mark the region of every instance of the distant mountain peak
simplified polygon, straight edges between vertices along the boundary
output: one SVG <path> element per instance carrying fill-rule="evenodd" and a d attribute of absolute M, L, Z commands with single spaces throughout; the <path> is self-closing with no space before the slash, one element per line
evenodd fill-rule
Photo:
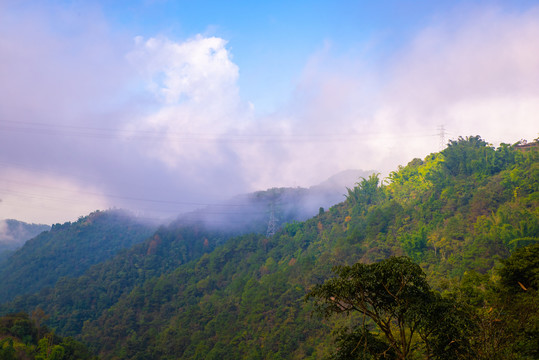
<path fill-rule="evenodd" d="M 317 187 L 324 188 L 340 188 L 344 189 L 347 187 L 353 187 L 358 182 L 361 177 L 367 177 L 373 173 L 378 171 L 373 170 L 347 169 L 349 170 L 344 170 L 328 178 L 328 179 L 317 185 L 311 186 L 312 189 Z"/>

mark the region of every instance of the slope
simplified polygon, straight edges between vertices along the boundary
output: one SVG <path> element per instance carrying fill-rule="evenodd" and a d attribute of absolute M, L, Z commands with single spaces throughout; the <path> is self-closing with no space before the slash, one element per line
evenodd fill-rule
<path fill-rule="evenodd" d="M 81 217 L 77 222 L 53 225 L 52 229 L 26 242 L 24 246 L 0 264 L 0 278 L 4 279 L 0 285 L 0 303 L 13 299 L 17 295 L 35 292 L 46 286 L 53 286 L 59 278 L 66 276 L 75 277 L 81 275 L 92 265 L 110 258 L 122 249 L 128 248 L 148 237 L 154 230 L 153 226 L 143 224 L 123 211 L 115 210 L 108 211 L 97 211 L 85 217 Z"/>
<path fill-rule="evenodd" d="M 278 215 L 277 226 L 305 218 L 307 212 L 318 212 L 318 208 L 341 197 L 345 189 L 345 184 L 350 182 L 350 174 L 358 174 L 362 172 L 351 170 L 313 189 L 295 188 L 276 188 L 240 196 L 221 206 L 208 207 L 203 210 L 181 216 L 175 221 L 167 226 L 163 226 L 144 242 L 101 264 L 95 265 L 78 278 L 60 280 L 53 289 L 45 288 L 38 294 L 18 298 L 14 302 L 3 307 L 2 312 L 18 311 L 22 310 L 31 311 L 38 305 L 49 313 L 55 313 L 50 322 L 57 330 L 65 334 L 74 335 L 80 333 L 84 321 L 93 319 L 117 301 L 122 294 L 131 291 L 133 287 L 142 285 L 147 279 L 169 273 L 180 265 L 198 258 L 235 235 L 250 232 L 266 233 L 271 208 Z M 69 233 L 77 232 L 71 228 L 86 222 L 85 218 L 74 224 L 64 224 Z M 27 278 L 27 282 L 36 281 Z"/>
<path fill-rule="evenodd" d="M 394 255 L 408 254 L 419 262 L 427 272 L 432 283 L 440 287 L 451 278 L 460 278 L 465 272 L 476 271 L 484 273 L 515 249 L 538 240 L 539 235 L 538 190 L 539 166 L 537 151 L 523 153 L 514 147 L 503 145 L 495 151 L 477 136 L 453 142 L 443 153 L 430 155 L 424 160 L 417 159 L 392 174 L 390 185 L 380 187 L 376 175 L 361 181 L 349 194 L 347 201 L 303 223 L 288 225 L 271 239 L 252 235 L 233 239 L 196 261 L 181 266 L 171 274 L 150 279 L 122 296 L 119 302 L 94 321 L 85 324 L 81 337 L 105 358 L 148 359 L 202 358 L 209 359 L 263 359 L 318 358 L 330 352 L 329 327 L 333 325 L 310 316 L 311 306 L 303 303 L 303 297 L 311 286 L 329 277 L 334 265 L 376 261 Z"/>
<path fill-rule="evenodd" d="M 539 155 L 536 147 L 523 153 L 517 146 L 503 145 L 495 150 L 477 136 L 451 142 L 443 152 L 412 161 L 391 174 L 389 184 L 381 186 L 376 175 L 360 181 L 355 188 L 349 190 L 346 201 L 304 222 L 288 224 L 271 238 L 260 235 L 246 235 L 224 241 L 200 228 L 174 228 L 161 228 L 153 239 L 110 261 L 94 267 L 81 278 L 62 281 L 54 288 L 33 296 L 22 297 L 4 307 L 3 311 L 32 309 L 39 306 L 52 316 L 50 323 L 62 334 L 77 334 L 104 358 L 137 359 L 172 359 L 181 358 L 250 359 L 319 358 L 329 353 L 331 340 L 329 329 L 335 324 L 310 317 L 311 305 L 302 301 L 308 289 L 328 278 L 334 265 L 379 261 L 393 255 L 409 255 L 425 269 L 432 284 L 440 288 L 472 271 L 482 274 L 490 272 L 500 259 L 507 257 L 514 250 L 537 241 L 539 237 Z M 181 243 L 178 238 L 191 239 Z"/>

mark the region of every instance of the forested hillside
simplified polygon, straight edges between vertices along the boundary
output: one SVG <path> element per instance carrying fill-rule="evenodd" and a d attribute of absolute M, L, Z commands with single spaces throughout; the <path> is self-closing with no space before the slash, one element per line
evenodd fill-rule
<path fill-rule="evenodd" d="M 4 280 L 0 284 L 0 302 L 4 302 L 12 299 L 19 294 L 27 294 L 35 292 L 44 287 L 54 285 L 57 280 L 65 276 L 74 277 L 81 275 L 92 265 L 110 259 L 120 251 L 144 240 L 155 231 L 154 227 L 143 223 L 126 213 L 117 209 L 107 211 L 97 211 L 87 216 L 79 218 L 78 222 L 53 225 L 51 229 L 26 242 L 24 246 L 7 258 L 4 262 L 0 263 L 0 278 Z"/>
<path fill-rule="evenodd" d="M 2 313 L 21 311 L 29 311 L 37 307 L 42 307 L 51 316 L 48 323 L 60 333 L 71 335 L 80 334 L 84 321 L 95 319 L 115 304 L 121 296 L 131 291 L 134 287 L 141 286 L 147 281 L 172 271 L 181 265 L 198 258 L 204 254 L 210 252 L 217 246 L 227 241 L 231 235 L 227 233 L 209 231 L 197 225 L 181 226 L 173 224 L 166 227 L 162 227 L 146 240 L 121 253 L 109 260 L 92 266 L 82 275 L 76 278 L 68 277 L 61 278 L 53 288 L 47 287 L 36 294 L 18 297 L 10 303 L 2 305 Z"/>
<path fill-rule="evenodd" d="M 465 312 L 468 325 L 455 329 L 455 339 L 465 339 L 455 351 L 452 339 L 439 349 L 420 346 L 425 340 L 419 336 L 410 340 L 417 357 L 446 358 L 536 358 L 539 338 L 537 287 L 539 224 L 539 155 L 537 144 L 524 149 L 504 144 L 495 149 L 477 136 L 450 142 L 445 151 L 414 160 L 394 172 L 384 182 L 375 174 L 360 180 L 356 187 L 349 189 L 346 200 L 311 219 L 286 225 L 272 237 L 248 235 L 228 239 L 198 227 L 162 228 L 149 240 L 105 263 L 95 266 L 78 279 L 64 279 L 54 287 L 4 305 L 2 311 L 31 311 L 38 306 L 51 316 L 48 323 L 60 334 L 74 335 L 105 359 L 263 359 L 320 358 L 334 354 L 336 358 L 348 358 L 336 352 L 335 338 L 340 339 L 340 349 L 346 349 L 347 340 L 358 334 L 383 347 L 389 343 L 371 322 L 359 333 L 357 326 L 358 315 L 321 317 L 312 313 L 317 302 L 304 300 L 308 293 L 335 275 L 332 270 L 336 265 L 371 264 L 396 256 L 406 256 L 422 267 L 416 271 L 418 278 L 426 275 L 425 291 L 446 308 L 458 308 Z M 333 336 L 331 331 L 347 324 L 345 329 Z M 399 353 L 388 350 L 386 354 L 398 359 Z M 430 335 L 444 332 L 437 326 Z M 331 302 L 336 298 L 332 295 L 324 300 Z"/>
<path fill-rule="evenodd" d="M 80 333 L 84 321 L 95 318 L 103 311 L 116 302 L 123 293 L 151 278 L 171 272 L 181 264 L 198 258 L 233 236 L 253 232 L 267 234 L 269 219 L 273 216 L 275 220 L 275 229 L 281 224 L 307 217 L 307 212 L 318 212 L 319 206 L 342 197 L 345 189 L 343 182 L 348 183 L 350 174 L 361 174 L 361 171 L 349 171 L 318 186 L 309 189 L 301 188 L 276 188 L 239 196 L 224 204 L 211 206 L 199 211 L 183 215 L 169 225 L 163 226 L 150 237 L 148 232 L 133 235 L 128 231 L 122 234 L 122 239 L 130 238 L 139 243 L 145 234 L 148 239 L 141 245 L 124 252 L 107 262 L 108 257 L 98 258 L 99 252 L 93 254 L 97 264 L 77 279 L 69 273 L 72 279 L 62 278 L 53 289 L 45 288 L 36 296 L 29 296 L 17 299 L 12 309 L 32 309 L 38 303 L 45 307 L 53 305 L 58 315 L 50 320 L 51 324 L 66 334 L 75 335 Z M 95 246 L 95 231 L 113 236 L 119 230 L 99 226 L 93 231 L 80 231 L 81 227 L 85 228 L 92 217 L 103 216 L 110 212 L 97 212 L 72 224 L 54 225 L 53 230 L 61 229 L 60 235 L 29 243 L 29 247 L 18 252 L 6 269 L 25 276 L 37 273 L 36 266 L 46 260 L 39 257 L 44 248 L 55 249 L 53 253 L 60 253 L 59 258 L 49 265 L 54 269 L 51 275 L 31 275 L 39 279 L 23 279 L 22 284 L 30 282 L 39 288 L 54 284 L 50 280 L 60 279 L 55 274 L 74 265 L 75 258 L 63 259 L 66 246 L 75 246 L 76 241 L 82 245 L 76 247 L 86 257 L 87 246 Z M 16 289 L 22 289 L 16 275 L 3 285 L 12 299 L 17 294 Z M 28 260 L 33 257 L 40 258 L 33 261 L 26 261 L 26 265 L 21 265 L 20 258 Z M 57 306 L 58 303 L 78 305 Z M 42 278 L 48 279 L 49 283 L 45 284 Z M 108 247 L 117 243 L 113 241 Z"/>

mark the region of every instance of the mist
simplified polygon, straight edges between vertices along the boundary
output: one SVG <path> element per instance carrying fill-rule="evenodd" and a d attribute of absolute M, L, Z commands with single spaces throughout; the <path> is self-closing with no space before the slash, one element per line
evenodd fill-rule
<path fill-rule="evenodd" d="M 23 246 L 26 241 L 34 237 L 44 231 L 47 231 L 51 228 L 47 225 L 39 224 L 30 224 L 11 219 L 4 220 L 0 220 L 0 258 L 4 256 L 6 252 L 15 250 Z"/>
<path fill-rule="evenodd" d="M 299 221 L 304 221 L 346 200 L 347 188 L 353 188 L 360 178 L 365 178 L 377 172 L 370 170 L 347 170 L 339 173 L 319 184 L 308 188 L 298 187 L 283 187 L 264 190 L 236 196 L 225 202 L 208 206 L 180 216 L 175 220 L 174 224 L 190 225 L 199 224 L 206 228 L 223 232 L 236 234 L 255 233 L 261 233 L 270 236 L 287 224 Z"/>
<path fill-rule="evenodd" d="M 234 50 L 227 39 L 207 33 L 179 39 L 159 33 L 148 37 L 112 29 L 106 16 L 97 8 L 72 9 L 36 6 L 14 12 L 7 4 L 0 5 L 0 62 L 0 218 L 14 218 L 30 222 L 53 223 L 69 221 L 98 209 L 127 208 L 143 219 L 170 219 L 199 208 L 215 207 L 240 194 L 280 187 L 308 188 L 345 169 L 375 169 L 384 175 L 413 159 L 442 149 L 444 143 L 459 136 L 480 135 L 492 144 L 537 138 L 537 114 L 539 110 L 539 12 L 537 8 L 519 12 L 492 7 L 463 8 L 424 25 L 390 52 L 374 39 L 358 51 L 338 52 L 330 40 L 322 41 L 318 50 L 306 60 L 303 70 L 294 80 L 289 100 L 269 112 L 257 112 L 257 106 L 240 94 L 241 69 L 234 60 Z"/>

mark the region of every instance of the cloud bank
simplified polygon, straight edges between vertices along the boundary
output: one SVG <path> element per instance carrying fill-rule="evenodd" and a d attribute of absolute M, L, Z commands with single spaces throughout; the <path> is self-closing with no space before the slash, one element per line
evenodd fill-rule
<path fill-rule="evenodd" d="M 159 137 L 159 143 L 150 150 L 150 154 L 163 161 L 169 166 L 175 168 L 187 162 L 202 162 L 198 165 L 205 166 L 204 162 L 209 160 L 215 163 L 220 161 L 219 137 L 223 137 L 243 129 L 248 113 L 242 107 L 237 86 L 238 74 L 238 67 L 231 61 L 225 40 L 214 37 L 206 38 L 199 36 L 180 43 L 164 39 L 151 38 L 147 40 L 137 37 L 135 43 L 135 49 L 126 56 L 130 62 L 138 68 L 146 83 L 149 91 L 155 96 L 157 110 L 128 125 L 129 129 L 148 132 Z M 210 153 L 214 155 L 213 159 L 204 155 Z"/>
<path fill-rule="evenodd" d="M 439 125 L 446 129 L 445 139 L 478 134 L 494 144 L 538 137 L 539 81 L 539 8 L 514 13 L 500 8 L 475 8 L 456 11 L 426 26 L 395 51 L 384 55 L 336 55 L 330 40 L 313 54 L 296 80 L 295 91 L 287 104 L 268 115 L 257 115 L 251 103 L 239 95 L 238 80 L 241 73 L 224 38 L 200 35 L 180 41 L 161 36 L 145 38 L 113 33 L 99 10 L 92 11 L 81 21 L 72 12 L 59 9 L 13 13 L 5 10 L 0 17 L 0 79 L 0 218 L 51 223 L 74 219 L 96 209 L 126 207 L 148 217 L 169 217 L 204 204 L 214 204 L 239 193 L 277 186 L 308 186 L 319 183 L 335 173 L 350 168 L 377 169 L 385 174 L 412 159 L 440 149 Z"/>

